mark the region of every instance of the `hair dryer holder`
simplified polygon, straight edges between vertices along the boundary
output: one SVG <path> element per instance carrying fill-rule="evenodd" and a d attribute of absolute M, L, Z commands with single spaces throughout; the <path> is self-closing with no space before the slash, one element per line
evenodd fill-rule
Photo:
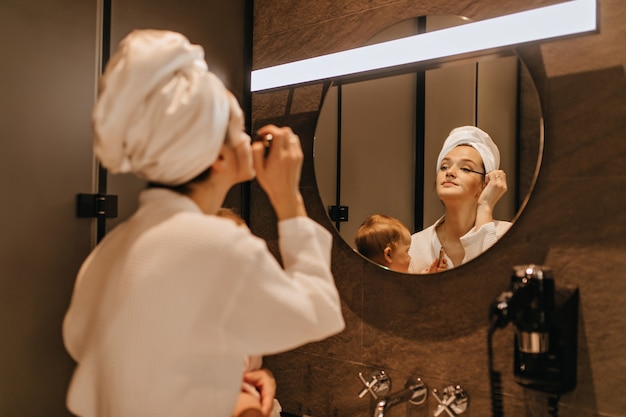
<path fill-rule="evenodd" d="M 511 283 L 511 291 L 503 293 L 493 305 L 492 317 L 497 317 L 498 327 L 504 327 L 509 321 L 515 325 L 514 374 L 516 383 L 531 389 L 560 395 L 576 388 L 577 378 L 578 316 L 579 300 L 579 291 L 577 287 L 556 287 L 549 268 L 544 266 L 529 264 L 514 267 Z"/>

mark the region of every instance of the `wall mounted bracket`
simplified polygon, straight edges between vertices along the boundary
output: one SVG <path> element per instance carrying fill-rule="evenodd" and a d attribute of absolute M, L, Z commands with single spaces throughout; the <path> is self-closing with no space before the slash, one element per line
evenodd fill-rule
<path fill-rule="evenodd" d="M 328 209 L 330 219 L 335 222 L 347 222 L 348 220 L 348 206 L 338 206 L 334 205 L 336 206 L 329 206 Z"/>
<path fill-rule="evenodd" d="M 118 199 L 118 195 L 96 194 L 81 194 L 77 194 L 76 205 L 76 213 L 78 218 L 115 218 L 118 214 L 118 207 L 117 203 Z"/>

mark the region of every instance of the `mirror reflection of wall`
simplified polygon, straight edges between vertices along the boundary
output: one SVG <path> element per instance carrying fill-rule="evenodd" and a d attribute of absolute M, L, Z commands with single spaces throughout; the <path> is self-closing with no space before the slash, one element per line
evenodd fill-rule
<path fill-rule="evenodd" d="M 476 125 L 488 132 L 500 148 L 502 169 L 507 173 L 509 190 L 497 205 L 494 218 L 512 221 L 529 192 L 533 180 L 519 175 L 522 163 L 531 167 L 521 169 L 524 175 L 533 176 L 536 170 L 539 145 L 531 146 L 532 150 L 520 155 L 521 143 L 529 139 L 539 144 L 541 114 L 538 99 L 528 100 L 527 84 L 533 84 L 516 54 L 512 53 L 470 59 L 408 73 L 363 81 L 336 83 L 330 87 L 321 110 L 315 137 L 315 167 L 317 183 L 322 200 L 327 207 L 348 206 L 348 221 L 336 221 L 335 225 L 343 239 L 354 248 L 354 236 L 363 220 L 372 213 L 382 213 L 398 218 L 413 232 L 419 231 L 435 222 L 443 213 L 443 207 L 435 192 L 436 160 L 444 140 L 453 128 L 464 125 Z M 372 39 L 371 43 L 417 34 L 420 24 L 428 31 L 465 23 L 466 19 L 456 16 L 431 16 L 426 19 L 404 21 Z"/>

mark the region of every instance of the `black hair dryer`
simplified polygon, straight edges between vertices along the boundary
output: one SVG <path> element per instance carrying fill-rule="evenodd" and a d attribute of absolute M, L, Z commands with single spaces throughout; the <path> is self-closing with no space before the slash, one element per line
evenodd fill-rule
<path fill-rule="evenodd" d="M 562 288 L 557 291 L 551 271 L 548 267 L 534 264 L 514 266 L 511 281 L 511 290 L 501 294 L 492 306 L 491 313 L 499 327 L 504 327 L 510 320 L 515 327 L 514 371 L 515 379 L 518 384 L 536 390 L 560 395 L 576 388 L 578 308 L 579 297 L 577 288 Z"/>

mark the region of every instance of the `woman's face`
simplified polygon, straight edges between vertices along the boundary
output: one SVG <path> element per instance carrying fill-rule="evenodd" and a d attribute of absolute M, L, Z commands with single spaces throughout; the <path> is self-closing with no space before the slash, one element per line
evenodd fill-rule
<path fill-rule="evenodd" d="M 232 147 L 235 152 L 236 173 L 237 175 L 236 182 L 242 182 L 252 180 L 255 176 L 255 171 L 253 167 L 251 147 L 251 139 L 245 130 L 244 114 L 236 99 L 232 93 L 228 92 L 230 105 L 230 116 L 225 145 Z"/>
<path fill-rule="evenodd" d="M 477 150 L 470 146 L 465 146 L 461 145 L 454 148 L 444 157 L 438 170 L 436 188 L 438 196 L 444 203 L 452 199 L 468 199 L 476 200 L 484 187 L 484 169 L 482 159 Z"/>

